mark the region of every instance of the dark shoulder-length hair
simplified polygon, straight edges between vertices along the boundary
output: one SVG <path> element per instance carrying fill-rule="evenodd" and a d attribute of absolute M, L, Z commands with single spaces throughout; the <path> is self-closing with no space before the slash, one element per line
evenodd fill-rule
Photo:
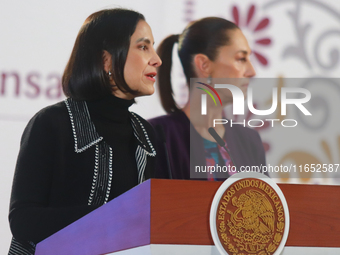
<path fill-rule="evenodd" d="M 90 15 L 83 24 L 78 34 L 69 60 L 64 71 L 62 79 L 62 83 L 64 94 L 69 97 L 79 100 L 90 100 L 99 98 L 112 93 L 112 86 L 110 82 L 108 74 L 104 71 L 103 60 L 103 54 L 104 50 L 110 53 L 112 57 L 112 77 L 116 85 L 121 91 L 135 94 L 135 91 L 129 88 L 124 78 L 124 68 L 130 44 L 130 39 L 136 28 L 138 22 L 145 19 L 143 15 L 137 12 L 130 10 L 116 8 L 118 9 L 107 9 L 96 12 Z"/>
<path fill-rule="evenodd" d="M 191 23 L 187 26 L 181 35 L 171 35 L 163 40 L 158 47 L 157 52 L 162 61 L 162 65 L 158 68 L 157 83 L 162 105 L 165 111 L 168 113 L 179 111 L 179 109 L 173 97 L 173 92 L 171 82 L 172 52 L 174 44 L 178 41 L 178 53 L 183 69 L 186 78 L 187 84 L 190 84 L 190 78 L 195 78 L 196 75 L 193 63 L 193 57 L 197 54 L 205 54 L 210 60 L 214 61 L 217 57 L 219 48 L 229 44 L 230 40 L 228 31 L 236 29 L 239 29 L 237 25 L 223 18 L 211 17 L 207 17 Z"/>

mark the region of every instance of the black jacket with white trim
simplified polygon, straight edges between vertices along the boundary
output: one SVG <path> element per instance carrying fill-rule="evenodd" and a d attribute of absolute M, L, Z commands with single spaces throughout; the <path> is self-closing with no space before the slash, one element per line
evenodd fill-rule
<path fill-rule="evenodd" d="M 46 108 L 36 114 L 29 122 L 23 134 L 13 184 L 9 217 L 11 229 L 14 237 L 11 246 L 9 254 L 34 254 L 35 244 L 95 209 L 108 201 L 112 182 L 113 164 L 112 149 L 97 132 L 92 121 L 85 101 L 76 101 L 72 99 L 68 99 Z M 149 123 L 135 113 L 130 113 L 130 118 L 137 144 L 135 155 L 138 174 L 138 184 L 153 176 L 156 152 L 154 147 L 155 141 L 154 131 Z"/>

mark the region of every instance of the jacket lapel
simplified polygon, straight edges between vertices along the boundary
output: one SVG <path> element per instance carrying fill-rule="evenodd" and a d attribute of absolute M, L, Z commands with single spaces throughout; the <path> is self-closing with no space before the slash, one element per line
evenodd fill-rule
<path fill-rule="evenodd" d="M 134 135 L 136 138 L 138 143 L 137 148 L 135 155 L 138 171 L 138 183 L 142 183 L 145 179 L 145 171 L 147 160 L 147 156 L 151 156 L 155 158 L 156 152 L 149 138 L 144 126 L 143 125 L 137 115 L 132 112 L 131 113 L 131 123 L 134 131 Z"/>
<path fill-rule="evenodd" d="M 108 184 L 106 186 L 106 194 L 104 203 L 107 201 L 109 192 L 111 187 L 112 171 L 112 157 L 113 153 L 111 147 L 108 146 L 100 146 L 102 140 L 106 144 L 102 137 L 98 134 L 92 121 L 91 120 L 87 105 L 85 101 L 77 101 L 69 97 L 65 102 L 70 118 L 74 139 L 74 148 L 76 153 L 80 153 L 95 145 L 96 145 L 94 177 L 91 191 L 89 199 L 89 204 L 96 200 L 99 204 L 101 199 L 96 198 L 98 182 L 104 175 L 108 181 L 100 181 Z M 138 183 L 142 183 L 145 179 L 145 172 L 147 161 L 147 156 L 155 157 L 156 153 L 143 124 L 135 113 L 131 112 L 130 118 L 133 131 L 138 143 L 135 155 L 138 173 Z M 109 163 L 109 174 L 105 173 L 105 168 Z M 106 158 L 107 162 L 100 162 L 102 158 Z"/>
<path fill-rule="evenodd" d="M 104 139 L 96 132 L 95 127 L 92 121 L 91 121 L 89 112 L 85 101 L 76 101 L 71 98 L 67 98 L 65 102 L 70 118 L 74 139 L 74 144 L 75 152 L 80 153 L 97 144 Z"/>

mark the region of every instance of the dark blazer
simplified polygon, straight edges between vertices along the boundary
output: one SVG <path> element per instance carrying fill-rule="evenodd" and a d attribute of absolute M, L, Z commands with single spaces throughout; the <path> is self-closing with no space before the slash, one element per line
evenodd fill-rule
<path fill-rule="evenodd" d="M 164 130 L 166 141 L 166 145 L 168 152 L 172 175 L 173 179 L 190 179 L 190 172 L 195 173 L 194 166 L 206 166 L 205 158 L 203 140 L 191 124 L 184 112 L 180 111 L 171 114 L 154 118 L 148 121 L 155 127 L 160 124 Z M 235 125 L 232 127 L 225 125 L 226 130 L 224 138 L 237 167 L 254 165 L 258 166 L 266 164 L 265 153 L 260 136 L 255 130 L 239 125 Z M 158 137 L 156 167 L 156 172 L 155 176 L 159 178 L 168 178 L 169 176 L 167 169 L 166 159 L 164 147 L 161 141 L 161 135 L 157 132 L 157 128 L 155 128 Z M 191 163 L 190 160 L 190 153 L 191 155 Z"/>
<path fill-rule="evenodd" d="M 11 230 L 14 237 L 9 254 L 34 254 L 35 244 L 95 209 L 108 201 L 114 169 L 112 169 L 113 161 L 112 149 L 96 131 L 85 102 L 69 99 L 43 109 L 30 120 L 23 134 L 13 182 L 9 218 Z M 138 171 L 138 184 L 153 175 L 156 151 L 153 146 L 155 142 L 155 134 L 150 124 L 136 114 L 131 113 L 130 118 L 137 144 L 137 148 L 135 154 Z"/>

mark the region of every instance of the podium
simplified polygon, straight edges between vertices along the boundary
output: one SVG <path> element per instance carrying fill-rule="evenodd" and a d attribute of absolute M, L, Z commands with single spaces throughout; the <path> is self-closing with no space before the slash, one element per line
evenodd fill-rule
<path fill-rule="evenodd" d="M 66 227 L 38 244 L 36 248 L 36 255 L 58 255 L 65 254 L 69 255 L 130 254 L 163 254 L 180 254 L 219 254 L 215 247 L 210 233 L 209 220 L 210 207 L 215 193 L 223 182 L 151 179 L 137 186 Z M 307 185 L 293 184 L 279 184 L 288 204 L 290 215 L 290 229 L 286 246 L 282 254 L 340 254 L 340 186 Z"/>

